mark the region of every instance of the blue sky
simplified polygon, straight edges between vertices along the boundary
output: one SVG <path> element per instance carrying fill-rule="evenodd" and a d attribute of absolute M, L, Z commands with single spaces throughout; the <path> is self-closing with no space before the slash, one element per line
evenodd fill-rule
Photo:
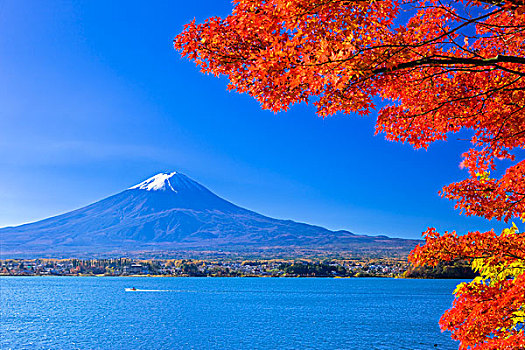
<path fill-rule="evenodd" d="M 366 234 L 384 234 L 396 237 L 418 238 L 427 225 L 443 230 L 501 229 L 504 225 L 477 218 L 462 218 L 450 202 L 436 194 L 442 186 L 466 176 L 465 170 L 459 170 L 460 155 L 470 145 L 455 134 L 449 142 L 433 144 L 428 151 L 415 151 L 409 146 L 385 141 L 383 135 L 374 136 L 375 113 L 367 118 L 340 116 L 323 119 L 316 116 L 312 108 L 304 105 L 294 106 L 289 112 L 277 114 L 261 110 L 258 103 L 247 96 L 226 91 L 226 80 L 202 75 L 191 62 L 180 58 L 172 46 L 173 37 L 193 18 L 201 21 L 210 16 L 226 16 L 231 8 L 229 1 L 216 0 L 193 2 L 168 1 L 164 2 L 110 1 L 0 1 L 0 169 L 0 226 L 21 224 L 72 210 L 119 192 L 161 171 L 181 171 L 223 197 L 239 205 L 273 217 L 289 219 Z"/>

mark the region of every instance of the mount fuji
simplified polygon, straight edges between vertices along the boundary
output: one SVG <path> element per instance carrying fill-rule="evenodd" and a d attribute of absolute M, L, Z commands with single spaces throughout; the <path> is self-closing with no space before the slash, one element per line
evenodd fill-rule
<path fill-rule="evenodd" d="M 1 257 L 34 256 L 95 256 L 103 254 L 127 254 L 135 252 L 171 252 L 192 250 L 203 251 L 257 251 L 261 249 L 318 249 L 327 251 L 368 252 L 383 252 L 406 255 L 419 241 L 375 236 L 357 235 L 347 231 L 332 231 L 318 226 L 271 218 L 240 207 L 219 197 L 203 186 L 181 173 L 173 172 L 158 174 L 124 191 L 82 208 L 60 215 L 36 222 L 14 227 L 0 228 L 0 253 Z"/>

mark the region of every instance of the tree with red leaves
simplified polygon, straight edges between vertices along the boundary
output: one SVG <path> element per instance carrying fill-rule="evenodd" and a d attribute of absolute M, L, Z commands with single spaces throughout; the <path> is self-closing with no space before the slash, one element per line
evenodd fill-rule
<path fill-rule="evenodd" d="M 464 214 L 509 222 L 513 218 L 525 221 L 525 159 L 519 159 L 520 151 L 525 148 L 525 2 L 521 0 L 410 1 L 274 0 L 235 0 L 232 14 L 225 18 L 213 17 L 201 24 L 189 23 L 174 41 L 175 48 L 192 60 L 205 72 L 229 77 L 228 88 L 254 96 L 266 110 L 284 111 L 296 103 L 313 101 L 318 114 L 323 117 L 338 113 L 367 115 L 376 108 L 372 98 L 379 96 L 386 102 L 378 110 L 376 133 L 385 133 L 388 140 L 407 142 L 415 148 L 426 148 L 434 141 L 445 140 L 452 134 L 465 129 L 472 131 L 471 147 L 463 156 L 462 166 L 468 170 L 468 178 L 444 187 L 441 195 L 456 202 L 456 207 Z M 423 234 L 427 242 L 413 251 L 409 258 L 416 266 L 463 259 L 469 260 L 481 276 L 471 282 L 458 286 L 453 307 L 444 314 L 440 322 L 442 329 L 451 331 L 453 338 L 460 341 L 460 349 L 525 349 L 525 235 L 514 225 L 500 234 L 493 232 L 471 232 L 459 237 L 455 232 L 440 234 L 432 227 Z M 503 158 L 508 165 L 497 179 L 490 175 Z"/>

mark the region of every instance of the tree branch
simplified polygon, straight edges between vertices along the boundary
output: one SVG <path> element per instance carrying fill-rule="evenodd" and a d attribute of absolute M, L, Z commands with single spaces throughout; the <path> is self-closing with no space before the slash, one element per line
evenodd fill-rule
<path fill-rule="evenodd" d="M 417 60 L 401 63 L 396 66 L 390 68 L 384 67 L 373 69 L 371 73 L 376 74 L 399 71 L 408 68 L 423 66 L 436 66 L 459 65 L 489 66 L 495 66 L 502 69 L 497 63 L 512 63 L 525 64 L 525 57 L 498 55 L 496 57 L 483 59 L 458 57 L 450 57 L 441 59 L 435 58 L 425 58 Z M 525 72 L 511 71 L 514 73 L 525 77 Z"/>

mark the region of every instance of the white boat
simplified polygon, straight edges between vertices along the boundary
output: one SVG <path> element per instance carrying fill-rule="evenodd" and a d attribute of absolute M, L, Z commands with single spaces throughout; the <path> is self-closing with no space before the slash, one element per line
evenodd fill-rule
<path fill-rule="evenodd" d="M 125 288 L 126 293 L 127 292 L 138 291 L 137 289 L 133 287 L 134 288 Z"/>

